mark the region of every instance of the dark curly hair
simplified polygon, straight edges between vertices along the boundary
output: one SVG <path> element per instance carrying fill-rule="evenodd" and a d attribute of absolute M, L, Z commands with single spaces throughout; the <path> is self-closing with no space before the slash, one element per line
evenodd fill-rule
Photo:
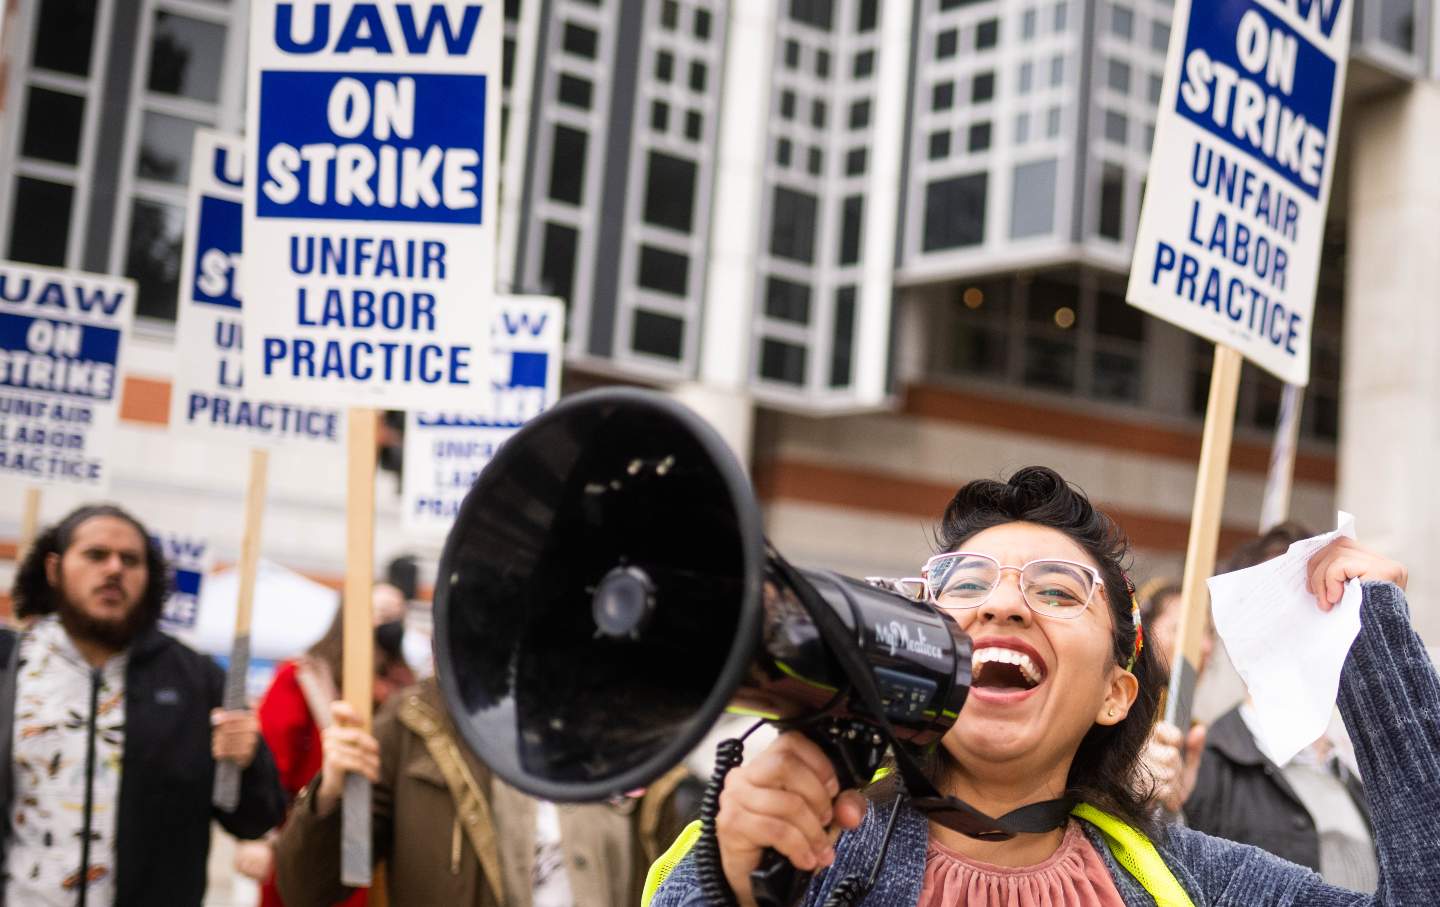
<path fill-rule="evenodd" d="M 1130 544 L 1124 532 L 1111 518 L 1094 508 L 1085 494 L 1048 467 L 1026 467 L 1015 472 L 1008 481 L 978 480 L 967 483 L 951 499 L 934 533 L 939 551 L 954 551 L 980 532 L 1000 525 L 1022 522 L 1053 528 L 1065 534 L 1093 558 L 1102 578 L 1113 622 L 1113 652 L 1116 663 L 1125 666 L 1134 650 L 1135 636 L 1131 612 L 1132 587 L 1126 575 Z M 1153 793 L 1153 779 L 1140 778 L 1140 756 L 1156 721 L 1165 675 L 1150 646 L 1145 646 L 1132 669 L 1138 681 L 1138 695 L 1127 717 L 1114 726 L 1094 725 L 1081 741 L 1070 768 L 1067 793 L 1118 817 L 1150 834 L 1156 829 L 1148 803 Z"/>
<path fill-rule="evenodd" d="M 104 517 L 119 519 L 132 525 L 144 540 L 147 571 L 147 584 L 139 603 L 139 614 L 135 626 L 138 631 L 148 630 L 157 623 L 168 595 L 171 581 L 167 564 L 159 545 L 138 520 L 120 507 L 108 504 L 81 506 L 39 535 L 16 571 L 11 592 L 16 616 L 23 619 L 54 613 L 57 609 L 54 590 L 47 575 L 46 560 L 50 554 L 63 555 L 73 542 L 74 533 L 80 525 L 93 518 Z"/>

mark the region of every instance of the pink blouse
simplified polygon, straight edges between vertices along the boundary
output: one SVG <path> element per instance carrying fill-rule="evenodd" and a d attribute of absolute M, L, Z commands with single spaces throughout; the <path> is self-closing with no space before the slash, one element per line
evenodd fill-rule
<path fill-rule="evenodd" d="M 918 907 L 1125 907 L 1104 863 L 1077 822 L 1072 820 L 1068 826 L 1060 847 L 1044 862 L 1028 867 L 1005 867 L 972 860 L 932 840 L 928 848 L 925 875 Z"/>

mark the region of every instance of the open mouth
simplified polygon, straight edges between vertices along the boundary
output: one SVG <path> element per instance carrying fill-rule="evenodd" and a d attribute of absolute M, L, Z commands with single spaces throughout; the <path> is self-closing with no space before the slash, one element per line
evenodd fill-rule
<path fill-rule="evenodd" d="M 1017 690 L 1029 690 L 1038 686 L 1045 679 L 1043 665 L 1026 653 L 1004 647 L 990 646 L 976 649 L 972 656 L 972 687 Z"/>

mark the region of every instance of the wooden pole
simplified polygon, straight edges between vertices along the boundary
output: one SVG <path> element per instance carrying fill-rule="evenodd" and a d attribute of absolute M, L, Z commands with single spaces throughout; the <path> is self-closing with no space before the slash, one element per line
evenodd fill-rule
<path fill-rule="evenodd" d="M 250 465 L 239 566 L 239 579 L 234 638 L 226 677 L 223 706 L 228 712 L 247 709 L 246 682 L 250 660 L 250 639 L 254 597 L 262 535 L 262 523 L 268 480 L 268 452 L 259 448 L 251 450 Z M 228 760 L 217 765 L 212 798 L 213 804 L 223 812 L 231 813 L 239 806 L 240 770 L 238 764 Z"/>
<path fill-rule="evenodd" d="M 41 486 L 28 485 L 25 489 L 19 536 L 17 543 L 15 560 L 17 564 L 23 561 L 37 538 L 42 496 Z"/>
<path fill-rule="evenodd" d="M 1213 573 L 1219 536 L 1242 362 L 1241 353 L 1222 345 L 1216 345 L 1182 585 L 1182 611 L 1166 706 L 1166 720 L 1183 731 L 1189 726 L 1203 640 L 1208 630 L 1209 599 L 1206 582 Z"/>
<path fill-rule="evenodd" d="M 1288 517 L 1304 394 L 1304 388 L 1286 382 L 1283 388 L 1276 428 L 1275 438 L 1271 453 L 1264 497 L 1258 531 L 1263 534 Z"/>
<path fill-rule="evenodd" d="M 374 492 L 378 412 L 369 408 L 352 408 L 348 418 L 348 451 L 346 569 L 343 602 L 343 657 L 342 698 L 357 712 L 366 731 L 370 730 L 374 683 L 372 582 L 374 573 Z M 341 882 L 350 887 L 369 887 L 372 881 L 370 784 L 363 776 L 352 774 L 346 777 L 342 806 Z"/>

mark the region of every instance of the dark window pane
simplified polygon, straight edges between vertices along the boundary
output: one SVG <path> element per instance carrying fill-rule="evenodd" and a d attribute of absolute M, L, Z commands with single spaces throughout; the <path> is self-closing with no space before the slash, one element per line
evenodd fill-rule
<path fill-rule="evenodd" d="M 1100 335 L 1140 343 L 1144 342 L 1146 318 L 1143 311 L 1127 304 L 1122 292 L 1099 291 L 1097 297 L 1096 332 Z"/>
<path fill-rule="evenodd" d="M 637 309 L 634 313 L 632 337 L 632 347 L 637 352 L 677 360 L 681 358 L 683 346 L 684 322 L 677 318 L 644 310 Z"/>
<path fill-rule="evenodd" d="M 566 23 L 563 34 L 563 48 L 565 52 L 588 59 L 593 59 L 597 56 L 598 42 L 598 34 L 592 29 L 573 23 Z"/>
<path fill-rule="evenodd" d="M 856 313 L 856 287 L 846 286 L 836 290 L 836 302 L 833 341 L 831 354 L 830 387 L 848 386 L 851 382 L 855 317 Z"/>
<path fill-rule="evenodd" d="M 808 154 L 808 170 L 811 175 L 817 176 L 821 175 L 823 168 L 823 151 L 818 147 L 810 147 Z"/>
<path fill-rule="evenodd" d="M 521 0 L 505 0 L 504 7 L 504 15 L 507 20 L 512 21 L 519 21 L 521 10 Z"/>
<path fill-rule="evenodd" d="M 817 50 L 815 60 L 815 69 L 817 77 L 824 79 L 829 77 L 831 58 L 829 52 L 824 50 Z"/>
<path fill-rule="evenodd" d="M 644 213 L 644 220 L 649 223 L 688 233 L 692 230 L 697 165 L 692 161 L 653 151 L 649 154 Z"/>
<path fill-rule="evenodd" d="M 89 72 L 95 22 L 96 0 L 45 0 L 31 6 L 38 9 L 38 22 L 36 27 L 33 54 L 33 67 L 84 76 Z"/>
<path fill-rule="evenodd" d="M 1058 166 L 1055 158 L 1016 165 L 1012 182 L 1012 197 L 1010 235 L 1013 239 L 1049 234 L 1054 229 L 1056 183 Z"/>
<path fill-rule="evenodd" d="M 559 81 L 558 96 L 560 103 L 587 110 L 591 107 L 592 101 L 593 85 L 589 80 L 566 74 L 562 74 Z"/>
<path fill-rule="evenodd" d="M 1032 281 L 1026 304 L 1026 319 L 1037 325 L 1056 327 L 1064 318 L 1057 319 L 1057 313 L 1067 308 L 1072 319 L 1080 309 L 1080 292 L 1075 276 L 1062 273 L 1038 276 Z"/>
<path fill-rule="evenodd" d="M 688 256 L 647 245 L 641 245 L 640 252 L 638 283 L 641 287 L 678 296 L 685 296 L 687 292 L 689 260 Z"/>
<path fill-rule="evenodd" d="M 964 373 L 1002 377 L 1006 374 L 1008 345 L 1005 331 L 986 325 L 974 323 L 972 319 L 962 317 L 956 325 L 950 338 L 946 364 L 949 369 Z"/>
<path fill-rule="evenodd" d="M 21 153 L 25 157 L 70 164 L 78 163 L 85 101 L 82 97 L 32 86 L 28 95 Z"/>
<path fill-rule="evenodd" d="M 812 114 L 811 121 L 814 128 L 819 129 L 824 129 L 827 118 L 827 105 L 821 100 L 817 99 L 812 102 Z"/>
<path fill-rule="evenodd" d="M 992 142 L 992 126 L 990 122 L 981 122 L 970 125 L 968 132 L 968 150 L 973 153 L 988 150 Z"/>
<path fill-rule="evenodd" d="M 656 54 L 655 72 L 655 76 L 657 80 L 668 83 L 672 80 L 674 67 L 674 58 L 673 54 L 667 51 L 661 51 Z"/>
<path fill-rule="evenodd" d="M 549 190 L 549 197 L 554 200 L 577 205 L 581 203 L 584 186 L 585 162 L 588 137 L 586 133 L 563 125 L 556 125 L 554 135 Z"/>
<path fill-rule="evenodd" d="M 940 10 L 946 10 L 955 9 L 978 2 L 983 2 L 983 0 L 940 0 Z"/>
<path fill-rule="evenodd" d="M 927 252 L 936 250 L 976 245 L 984 240 L 985 210 L 988 181 L 987 174 L 979 173 L 932 182 L 927 186 L 923 241 L 923 250 Z"/>
<path fill-rule="evenodd" d="M 995 19 L 991 19 L 980 22 L 977 27 L 976 36 L 976 46 L 979 51 L 995 47 L 998 43 L 999 22 Z"/>
<path fill-rule="evenodd" d="M 1127 145 L 1128 140 L 1128 119 L 1125 115 L 1115 111 L 1106 111 L 1104 117 L 1104 132 L 1107 140 L 1121 146 Z"/>
<path fill-rule="evenodd" d="M 849 265 L 859 262 L 863 229 L 863 212 L 864 200 L 863 196 L 856 195 L 845 198 L 843 205 L 839 258 L 840 265 Z"/>
<path fill-rule="evenodd" d="M 935 84 L 932 88 L 931 108 L 936 111 L 947 110 L 954 106 L 954 84 L 948 81 Z"/>
<path fill-rule="evenodd" d="M 795 114 L 796 106 L 796 96 L 791 90 L 782 90 L 780 97 L 780 116 L 785 119 L 793 119 Z"/>
<path fill-rule="evenodd" d="M 679 8 L 676 0 L 664 0 L 661 9 L 661 24 L 665 29 L 673 30 L 677 27 L 678 21 L 678 14 Z"/>
<path fill-rule="evenodd" d="M 772 233 L 769 252 L 776 256 L 806 263 L 813 263 L 818 204 L 816 196 L 783 187 L 775 187 L 772 210 Z"/>
<path fill-rule="evenodd" d="M 853 65 L 853 74 L 855 78 L 864 78 L 870 76 L 874 70 L 875 55 L 873 51 L 868 50 L 856 54 Z"/>
<path fill-rule="evenodd" d="M 867 165 L 867 151 L 864 147 L 851 149 L 847 152 L 845 162 L 845 172 L 847 176 L 859 176 L 865 173 Z"/>
<path fill-rule="evenodd" d="M 514 66 L 516 51 L 516 44 L 514 40 L 506 37 L 503 41 L 502 56 L 502 86 L 507 89 L 513 86 L 514 74 Z"/>
<path fill-rule="evenodd" d="M 711 14 L 708 10 L 702 9 L 697 9 L 695 13 L 694 26 L 693 30 L 695 37 L 701 40 L 706 40 L 710 37 L 712 20 Z"/>
<path fill-rule="evenodd" d="M 125 274 L 137 281 L 137 314 L 170 320 L 174 320 L 184 226 L 184 208 L 136 200 L 133 209 Z"/>
<path fill-rule="evenodd" d="M 1122 239 L 1124 220 L 1124 171 L 1120 167 L 1108 164 L 1103 167 L 1098 231 L 1101 236 L 1116 240 Z"/>
<path fill-rule="evenodd" d="M 947 29 L 936 36 L 935 58 L 942 59 L 952 57 L 958 52 L 958 31 L 954 29 Z"/>
<path fill-rule="evenodd" d="M 699 111 L 693 110 L 688 110 L 686 114 L 685 127 L 684 131 L 687 139 L 698 142 L 702 139 L 703 131 L 703 116 Z"/>
<path fill-rule="evenodd" d="M 1097 351 L 1094 358 L 1094 370 L 1092 380 L 1092 392 L 1094 396 L 1103 399 L 1132 402 L 1140 400 L 1142 366 L 1139 356 L 1108 351 Z M 1273 426 L 1273 419 L 1267 424 Z"/>
<path fill-rule="evenodd" d="M 155 15 L 148 83 L 149 90 L 161 93 L 178 95 L 205 101 L 217 101 L 224 57 L 225 27 L 164 12 Z"/>
<path fill-rule="evenodd" d="M 995 95 L 995 77 L 993 73 L 983 73 L 975 76 L 972 82 L 971 99 L 973 103 L 980 103 L 990 101 Z"/>
<path fill-rule="evenodd" d="M 833 0 L 791 0 L 790 9 L 790 18 L 796 21 L 804 23 L 827 31 L 831 29 L 833 20 Z"/>
<path fill-rule="evenodd" d="M 143 116 L 143 129 L 137 163 L 137 172 L 140 177 L 185 185 L 189 180 L 189 170 L 195 131 L 200 124 L 193 121 L 147 111 Z"/>
<path fill-rule="evenodd" d="M 20 176 L 16 181 L 9 253 L 8 257 L 17 261 L 60 267 L 64 267 L 73 195 L 73 188 L 67 185 Z"/>
<path fill-rule="evenodd" d="M 792 70 L 798 68 L 800 60 L 801 48 L 798 42 L 793 39 L 787 39 L 785 43 L 784 54 L 784 63 L 785 67 Z"/>
<path fill-rule="evenodd" d="M 869 100 L 861 100 L 853 103 L 850 109 L 849 120 L 849 128 L 854 129 L 862 129 L 869 126 L 871 115 L 871 105 Z"/>
<path fill-rule="evenodd" d="M 877 26 L 879 0 L 860 0 L 857 21 L 857 32 L 867 32 L 872 30 Z"/>
<path fill-rule="evenodd" d="M 777 140 L 776 153 L 776 160 L 778 165 L 782 167 L 787 167 L 791 164 L 793 147 L 789 139 L 781 138 Z"/>
<path fill-rule="evenodd" d="M 544 229 L 540 283 L 545 292 L 563 298 L 568 305 L 573 292 L 578 238 L 578 232 L 571 227 L 547 221 Z"/>
<path fill-rule="evenodd" d="M 1413 53 L 1415 45 L 1415 27 L 1416 3 L 1412 0 L 1380 0 L 1380 38 L 1384 43 L 1408 53 Z"/>
<path fill-rule="evenodd" d="M 761 350 L 760 374 L 763 378 L 795 385 L 804 385 L 807 351 L 805 347 L 765 337 L 762 343 Z"/>
<path fill-rule="evenodd" d="M 651 102 L 651 113 L 650 120 L 651 130 L 663 133 L 668 129 L 668 120 L 669 110 L 668 106 L 665 102 L 656 100 Z"/>
<path fill-rule="evenodd" d="M 765 309 L 767 316 L 777 319 L 808 325 L 810 318 L 811 290 L 809 286 L 771 276 L 767 278 L 766 288 Z"/>
<path fill-rule="evenodd" d="M 691 90 L 698 93 L 702 93 L 706 90 L 707 76 L 707 68 L 703 63 L 696 61 L 691 61 L 689 73 L 689 86 Z"/>
<path fill-rule="evenodd" d="M 951 135 L 948 131 L 939 131 L 931 133 L 928 139 L 928 157 L 932 160 L 943 159 L 949 155 L 951 146 Z"/>
<path fill-rule="evenodd" d="M 1025 385 L 1053 390 L 1068 391 L 1074 388 L 1077 356 L 1075 346 L 1067 340 L 1041 336 L 1028 336 L 1024 343 L 1025 356 L 1023 378 Z"/>

